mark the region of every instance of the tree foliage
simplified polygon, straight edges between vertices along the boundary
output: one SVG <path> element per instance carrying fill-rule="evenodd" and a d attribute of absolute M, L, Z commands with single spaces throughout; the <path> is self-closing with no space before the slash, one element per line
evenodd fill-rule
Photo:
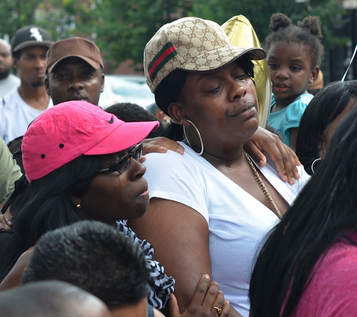
<path fill-rule="evenodd" d="M 96 41 L 106 52 L 110 58 L 116 61 L 132 60 L 136 66 L 140 65 L 142 61 L 143 51 L 146 43 L 161 25 L 171 21 L 184 14 L 185 0 L 142 0 L 138 1 L 118 0 L 97 0 L 97 12 Z"/>
<path fill-rule="evenodd" d="M 221 24 L 233 16 L 243 14 L 250 20 L 262 42 L 269 32 L 269 21 L 272 13 L 281 12 L 291 17 L 294 22 L 308 15 L 317 15 L 321 17 L 325 48 L 331 48 L 346 44 L 346 38 L 340 35 L 341 30 L 346 21 L 345 13 L 338 5 L 336 0 L 313 0 L 308 4 L 298 3 L 294 0 L 243 0 L 237 1 L 225 0 L 83 0 L 0 0 L 0 17 L 3 22 L 0 26 L 0 35 L 13 35 L 16 30 L 22 26 L 32 24 L 36 24 L 43 27 L 51 33 L 54 39 L 59 39 L 74 35 L 82 35 L 90 37 L 100 46 L 106 59 L 119 63 L 126 60 L 132 60 L 135 66 L 140 67 L 142 60 L 142 54 L 146 43 L 160 26 L 182 16 L 196 16 L 213 20 Z"/>
<path fill-rule="evenodd" d="M 324 45 L 328 48 L 332 48 L 346 43 L 346 38 L 339 35 L 338 32 L 346 22 L 345 11 L 340 8 L 336 0 L 315 0 L 310 2 L 310 4 L 302 3 L 298 3 L 294 0 L 266 0 L 260 1 L 242 0 L 238 1 L 224 0 L 194 0 L 192 14 L 205 18 L 210 19 L 222 24 L 233 16 L 241 14 L 246 16 L 250 20 L 262 42 L 270 32 L 269 26 L 270 18 L 273 13 L 280 12 L 285 14 L 291 18 L 295 22 L 309 15 L 315 15 L 320 16 L 324 38 Z"/>
<path fill-rule="evenodd" d="M 33 24 L 35 21 L 35 9 L 44 1 L 40 0 L 25 0 L 27 1 L 19 0 L 0 0 L 0 22 L 1 20 L 0 29 L 0 37 L 10 36 L 15 33 L 17 29 L 21 28 L 23 26 Z"/>

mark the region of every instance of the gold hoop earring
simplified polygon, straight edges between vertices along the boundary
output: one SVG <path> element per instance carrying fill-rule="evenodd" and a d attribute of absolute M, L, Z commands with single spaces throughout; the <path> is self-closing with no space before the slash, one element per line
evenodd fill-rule
<path fill-rule="evenodd" d="M 76 207 L 76 208 L 80 209 L 81 207 L 81 203 L 80 202 L 75 205 Z"/>
<path fill-rule="evenodd" d="M 192 126 L 195 130 L 199 138 L 200 141 L 201 151 L 197 154 L 201 156 L 203 154 L 204 150 L 204 146 L 202 138 L 200 133 L 197 127 L 191 120 L 187 119 L 184 120 L 188 122 L 188 123 L 192 125 Z M 188 145 L 192 148 L 192 146 L 187 136 L 185 126 L 183 126 L 183 130 L 185 138 L 187 141 Z"/>

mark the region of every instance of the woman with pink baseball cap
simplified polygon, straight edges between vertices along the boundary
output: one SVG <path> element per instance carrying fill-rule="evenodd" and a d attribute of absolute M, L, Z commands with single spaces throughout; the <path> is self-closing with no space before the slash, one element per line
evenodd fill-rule
<path fill-rule="evenodd" d="M 136 218 L 144 213 L 148 205 L 148 186 L 144 178 L 145 168 L 141 163 L 142 148 L 141 141 L 154 129 L 158 126 L 158 122 L 125 122 L 95 106 L 85 101 L 68 101 L 50 109 L 42 114 L 32 122 L 23 139 L 22 146 L 23 163 L 26 177 L 30 184 L 21 199 L 11 206 L 14 216 L 12 231 L 1 232 L 3 242 L 0 246 L 0 281 L 6 275 L 21 253 L 33 246 L 43 233 L 84 219 L 91 219 L 114 225 L 118 220 Z M 152 290 L 150 297 L 151 302 L 155 307 L 163 308 L 173 290 L 174 280 L 165 275 L 162 267 L 157 261 L 150 261 L 152 255 L 148 254 L 149 265 L 153 278 L 151 282 Z M 134 233 L 122 223 L 119 228 L 134 239 Z M 151 247 L 146 245 L 147 253 L 151 252 Z M 136 238 L 138 245 L 143 243 Z"/>
<path fill-rule="evenodd" d="M 29 127 L 23 139 L 22 146 L 23 163 L 26 177 L 30 184 L 22 199 L 11 205 L 14 215 L 13 231 L 1 231 L 3 241 L 7 237 L 6 243 L 0 245 L 0 282 L 19 257 L 19 259 L 4 283 L 0 284 L 0 289 L 10 288 L 17 285 L 34 246 L 41 235 L 48 231 L 85 219 L 100 221 L 117 227 L 130 241 L 144 252 L 151 290 L 148 299 L 149 316 L 163 316 L 158 311 L 151 308 L 168 309 L 166 305 L 171 297 L 170 308 L 171 315 L 175 317 L 181 316 L 175 299 L 172 294 L 174 289 L 174 280 L 166 275 L 161 264 L 151 258 L 154 252 L 149 242 L 140 240 L 122 219 L 131 219 L 139 217 L 146 211 L 148 204 L 148 186 L 144 178 L 145 168 L 142 164 L 142 140 L 159 125 L 157 121 L 147 122 L 125 122 L 95 106 L 85 101 L 69 101 L 57 105 L 39 116 Z M 198 284 L 190 306 L 183 316 L 203 316 L 216 315 L 210 310 L 211 305 L 222 306 L 222 316 L 227 316 L 229 304 L 215 282 L 206 275 L 202 276 Z"/>

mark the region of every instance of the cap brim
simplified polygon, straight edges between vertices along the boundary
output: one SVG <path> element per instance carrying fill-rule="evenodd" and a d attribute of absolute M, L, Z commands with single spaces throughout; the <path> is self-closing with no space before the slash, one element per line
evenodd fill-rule
<path fill-rule="evenodd" d="M 159 121 L 149 121 L 147 122 L 126 122 L 121 125 L 116 129 L 109 135 L 93 147 L 84 153 L 84 155 L 102 155 L 115 153 L 126 149 L 131 147 L 140 142 L 147 137 L 150 132 L 159 126 Z"/>
<path fill-rule="evenodd" d="M 48 67 L 47 70 L 48 73 L 52 72 L 56 65 L 62 61 L 68 58 L 75 57 L 79 58 L 83 60 L 96 70 L 100 69 L 101 65 L 102 67 L 104 66 L 100 64 L 93 60 L 89 58 L 84 56 L 78 55 L 69 54 L 69 55 L 64 56 L 59 59 L 53 64 Z"/>
<path fill-rule="evenodd" d="M 18 45 L 14 48 L 12 49 L 12 53 L 18 52 L 19 50 L 30 47 L 40 46 L 48 48 L 52 45 L 53 42 L 51 41 L 26 41 Z"/>
<path fill-rule="evenodd" d="M 219 68 L 244 56 L 248 57 L 249 60 L 260 60 L 265 58 L 266 54 L 264 50 L 260 48 L 245 48 L 233 46 L 228 49 L 224 47 L 213 50 L 207 51 L 204 54 L 196 56 L 191 64 L 189 63 L 185 65 L 182 69 L 192 71 L 205 71 L 214 70 Z M 198 60 L 203 59 L 211 62 L 207 63 L 203 63 L 200 67 Z"/>

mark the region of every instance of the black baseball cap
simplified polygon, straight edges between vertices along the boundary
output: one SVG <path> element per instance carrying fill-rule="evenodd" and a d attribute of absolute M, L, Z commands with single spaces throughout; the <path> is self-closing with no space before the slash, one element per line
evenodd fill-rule
<path fill-rule="evenodd" d="M 52 42 L 51 38 L 48 32 L 43 29 L 36 26 L 27 26 L 17 30 L 11 42 L 11 50 L 13 54 L 24 48 L 35 46 L 41 46 L 49 48 L 51 46 Z"/>

